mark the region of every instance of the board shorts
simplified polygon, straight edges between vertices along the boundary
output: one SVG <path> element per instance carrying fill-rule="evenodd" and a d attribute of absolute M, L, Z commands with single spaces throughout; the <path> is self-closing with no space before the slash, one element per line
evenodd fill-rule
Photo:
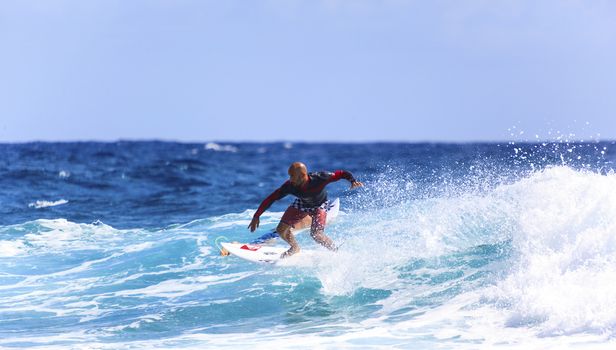
<path fill-rule="evenodd" d="M 327 200 L 318 207 L 305 207 L 300 199 L 296 199 L 286 210 L 282 216 L 281 221 L 293 228 L 307 216 L 310 215 L 312 218 L 311 231 L 322 230 L 325 228 L 327 213 L 326 209 L 329 205 L 329 201 Z"/>

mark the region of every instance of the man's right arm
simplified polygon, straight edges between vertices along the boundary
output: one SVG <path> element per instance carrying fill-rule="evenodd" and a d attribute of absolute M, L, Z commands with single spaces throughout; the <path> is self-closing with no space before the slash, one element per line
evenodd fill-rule
<path fill-rule="evenodd" d="M 262 202 L 257 210 L 253 216 L 251 222 L 248 227 L 253 233 L 259 225 L 259 219 L 260 215 L 272 205 L 275 201 L 280 199 L 284 197 L 289 194 L 288 189 L 288 181 L 279 188 L 272 193 Z"/>
<path fill-rule="evenodd" d="M 260 217 L 260 215 L 272 205 L 275 201 L 280 199 L 286 196 L 281 189 L 282 187 L 276 190 L 263 200 L 256 212 L 255 211 L 254 217 Z"/>

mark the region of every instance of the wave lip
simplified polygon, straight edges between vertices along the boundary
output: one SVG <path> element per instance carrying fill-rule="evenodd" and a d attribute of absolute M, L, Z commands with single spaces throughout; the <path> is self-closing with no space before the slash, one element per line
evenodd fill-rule
<path fill-rule="evenodd" d="M 35 202 L 29 203 L 28 207 L 38 209 L 56 206 L 65 204 L 69 202 L 68 200 L 64 199 L 59 199 L 61 200 L 53 201 L 38 200 Z"/>
<path fill-rule="evenodd" d="M 533 328 L 540 337 L 580 334 L 613 334 L 616 330 L 615 301 L 616 286 L 613 282 L 616 276 L 616 174 L 603 175 L 585 171 L 576 171 L 567 167 L 548 168 L 504 189 L 516 203 L 516 229 L 512 234 L 512 243 L 516 256 L 506 277 L 484 293 L 486 300 L 490 301 L 505 315 L 504 324 L 507 328 Z"/>

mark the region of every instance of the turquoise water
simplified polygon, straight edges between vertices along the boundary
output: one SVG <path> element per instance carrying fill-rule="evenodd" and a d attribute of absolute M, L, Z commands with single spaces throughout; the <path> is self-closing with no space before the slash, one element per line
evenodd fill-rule
<path fill-rule="evenodd" d="M 613 346 L 616 318 L 616 175 L 613 171 L 613 143 L 500 145 L 496 144 L 441 145 L 437 144 L 257 144 L 89 143 L 3 145 L 3 212 L 0 230 L 0 347 L 117 348 L 323 347 L 336 348 L 469 348 L 503 346 L 546 348 Z M 287 197 L 263 215 L 259 232 L 251 234 L 246 228 L 259 202 L 286 179 L 286 167 L 298 158 L 314 169 L 349 169 L 367 186 L 351 192 L 343 181 L 330 185 L 330 197 L 341 197 L 341 215 L 326 230 L 343 247 L 335 254 L 318 247 L 305 232 L 297 237 L 306 253 L 273 267 L 218 255 L 215 239 L 248 241 L 274 227 L 291 199 Z"/>

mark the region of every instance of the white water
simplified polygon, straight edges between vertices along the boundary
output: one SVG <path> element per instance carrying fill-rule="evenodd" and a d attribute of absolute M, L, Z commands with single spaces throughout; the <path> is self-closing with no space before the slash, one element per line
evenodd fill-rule
<path fill-rule="evenodd" d="M 503 185 L 482 194 L 468 194 L 403 202 L 390 208 L 344 215 L 327 229 L 329 234 L 344 245 L 338 255 L 319 250 L 306 234 L 300 237 L 301 246 L 318 251 L 308 259 L 273 270 L 251 269 L 241 272 L 224 272 L 230 267 L 246 263 L 229 257 L 222 266 L 211 241 L 223 231 L 233 238 L 249 238 L 245 230 L 253 211 L 205 219 L 157 232 L 141 230 L 117 230 L 105 225 L 76 224 L 62 220 L 44 220 L 2 228 L 0 250 L 4 258 L 59 256 L 88 249 L 101 253 L 88 260 L 37 274 L 23 272 L 18 283 L 3 285 L 1 289 L 11 291 L 21 288 L 24 292 L 5 297 L 0 306 L 0 312 L 36 311 L 53 313 L 58 316 L 77 315 L 82 321 L 95 320 L 114 311 L 113 305 L 105 304 L 101 300 L 114 297 L 138 299 L 160 298 L 173 307 L 178 299 L 224 285 L 230 292 L 241 281 L 256 275 L 271 276 L 273 286 L 288 286 L 292 292 L 298 283 L 285 281 L 290 274 L 316 278 L 321 283 L 320 294 L 326 298 L 351 298 L 361 290 L 380 290 L 390 292 L 375 303 L 379 308 L 367 317 L 355 317 L 353 309 L 336 311 L 348 317 L 344 324 L 326 325 L 346 328 L 339 334 L 324 337 L 317 332 L 320 326 L 312 326 L 313 332 L 301 335 L 300 348 L 331 347 L 350 347 L 491 348 L 496 346 L 527 348 L 613 348 L 616 327 L 616 174 L 605 175 L 557 167 L 538 172 L 513 184 Z M 184 334 L 167 338 L 134 341 L 129 344 L 137 348 L 166 347 L 198 348 L 203 347 L 287 347 L 299 337 L 281 326 L 258 335 L 245 333 L 213 334 L 192 329 Z M 160 262 L 149 269 L 116 272 L 101 276 L 78 275 L 103 266 L 120 257 L 143 259 L 183 240 L 199 255 L 173 263 Z M 103 343 L 92 338 L 97 334 L 110 334 L 157 323 L 166 317 L 163 312 L 143 314 L 120 324 L 99 329 L 95 332 L 74 332 L 42 337 L 31 335 L 26 340 L 49 346 L 50 341 L 78 341 L 80 348 L 114 348 L 114 344 Z M 480 245 L 507 244 L 512 255 L 481 267 L 467 264 L 448 266 L 445 257 Z M 83 299 L 67 295 L 98 286 L 119 285 L 142 278 L 194 271 L 205 273 L 216 266 L 222 267 L 218 274 L 172 277 L 138 288 L 126 288 Z M 418 267 L 412 271 L 417 277 L 460 272 L 460 276 L 435 284 L 422 284 L 404 276 L 404 267 L 421 259 L 434 262 L 436 267 Z M 474 284 L 463 279 L 481 271 L 495 271 L 483 284 Z M 281 213 L 266 213 L 261 226 L 274 226 Z M 433 301 L 432 305 L 406 310 L 407 306 L 422 297 Z M 198 305 L 234 303 L 233 299 L 221 298 L 211 301 L 189 301 Z M 25 340 L 19 335 L 0 340 L 0 346 Z M 445 292 L 445 298 L 433 298 L 434 293 Z M 255 287 L 267 294 L 268 285 Z M 449 289 L 457 286 L 463 289 L 447 294 Z M 464 254 L 463 260 L 477 257 Z"/>

